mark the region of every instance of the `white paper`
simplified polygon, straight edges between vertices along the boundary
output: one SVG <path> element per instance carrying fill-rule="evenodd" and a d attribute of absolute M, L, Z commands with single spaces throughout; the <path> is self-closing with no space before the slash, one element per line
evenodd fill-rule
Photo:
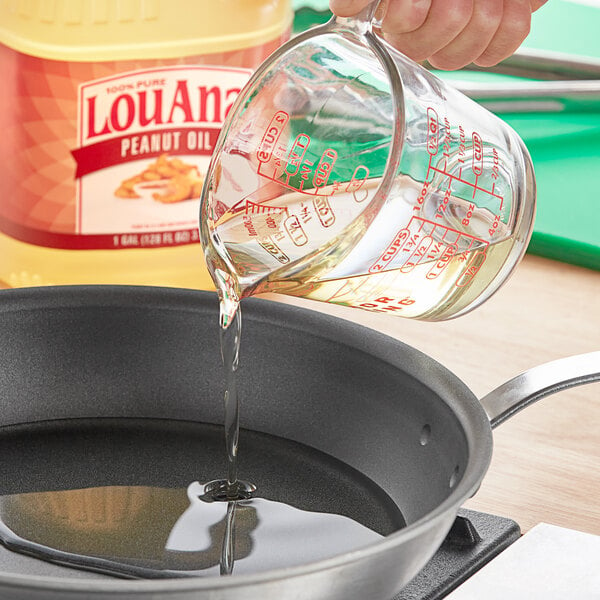
<path fill-rule="evenodd" d="M 446 600 L 600 600 L 600 536 L 584 533 L 547 524 L 539 524 L 510 546 L 448 596 Z"/>

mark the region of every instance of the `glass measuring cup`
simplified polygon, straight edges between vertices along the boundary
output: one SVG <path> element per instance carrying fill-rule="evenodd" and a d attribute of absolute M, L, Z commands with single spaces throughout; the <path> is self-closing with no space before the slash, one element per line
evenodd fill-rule
<path fill-rule="evenodd" d="M 372 31 L 376 1 L 355 18 L 336 18 L 291 40 L 261 65 L 232 106 L 216 146 L 203 190 L 200 231 L 206 260 L 222 298 L 238 298 L 267 291 L 299 296 L 424 320 L 439 320 L 458 316 L 480 304 L 502 284 L 523 255 L 531 233 L 535 210 L 535 182 L 530 156 L 517 134 L 505 123 L 391 47 Z"/>

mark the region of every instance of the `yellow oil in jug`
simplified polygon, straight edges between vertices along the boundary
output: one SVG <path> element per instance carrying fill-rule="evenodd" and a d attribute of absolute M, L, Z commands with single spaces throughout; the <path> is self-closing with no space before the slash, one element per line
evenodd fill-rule
<path fill-rule="evenodd" d="M 3 79 L 0 91 L 0 287 L 89 283 L 138 284 L 201 288 L 213 288 L 198 240 L 199 195 L 214 143 L 227 112 L 254 68 L 289 36 L 292 16 L 291 0 L 29 0 L 0 0 L 0 73 Z"/>

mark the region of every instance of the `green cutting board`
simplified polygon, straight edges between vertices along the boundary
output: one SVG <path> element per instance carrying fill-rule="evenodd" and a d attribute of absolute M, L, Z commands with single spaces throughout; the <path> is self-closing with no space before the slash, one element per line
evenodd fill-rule
<path fill-rule="evenodd" d="M 600 193 L 596 188 L 595 174 L 600 174 L 600 112 L 572 113 L 515 113 L 499 115 L 516 130 L 523 139 L 531 154 L 536 174 L 538 194 L 538 205 L 533 235 L 527 251 L 531 253 L 594 269 L 600 270 Z M 585 57 L 600 58 L 600 1 L 586 0 L 550 0 L 533 16 L 532 29 L 524 44 L 524 48 L 565 53 Z M 330 17 L 327 0 L 294 0 L 296 15 L 294 29 L 300 31 L 325 21 Z M 486 77 L 491 81 L 499 76 L 491 74 L 477 74 L 479 80 Z M 456 73 L 437 73 L 445 79 L 456 78 Z"/>
<path fill-rule="evenodd" d="M 538 209 L 529 252 L 594 269 L 600 270 L 600 193 L 595 184 L 595 176 L 600 173 L 600 113 L 564 114 L 503 115 L 504 119 L 521 135 L 529 149 L 534 163 L 538 188 Z M 565 0 L 550 0 L 534 14 L 531 32 L 523 45 L 526 49 L 544 50 L 600 59 L 600 2 Z"/>

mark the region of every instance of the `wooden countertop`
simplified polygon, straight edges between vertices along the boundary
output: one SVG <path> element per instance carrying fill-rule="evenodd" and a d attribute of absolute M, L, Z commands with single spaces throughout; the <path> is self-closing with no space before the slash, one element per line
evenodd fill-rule
<path fill-rule="evenodd" d="M 393 336 L 428 354 L 455 373 L 480 397 L 502 383 L 525 370 L 541 363 L 571 355 L 600 350 L 600 273 L 533 256 L 527 255 L 506 284 L 486 303 L 463 317 L 447 322 L 427 323 L 332 305 L 279 296 L 271 298 L 320 310 L 355 321 Z M 478 493 L 464 507 L 508 517 L 518 522 L 524 533 L 540 521 L 600 535 L 600 382 L 570 389 L 546 398 L 522 411 L 494 431 L 494 453 L 491 466 Z"/>

